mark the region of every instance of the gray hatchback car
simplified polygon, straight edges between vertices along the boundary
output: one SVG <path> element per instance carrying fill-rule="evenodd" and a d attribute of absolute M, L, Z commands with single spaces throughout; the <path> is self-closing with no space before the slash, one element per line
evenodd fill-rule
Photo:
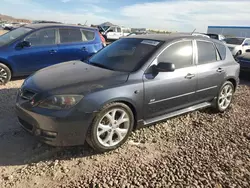
<path fill-rule="evenodd" d="M 86 140 L 94 149 L 103 152 L 117 148 L 125 142 L 133 129 L 144 126 L 178 115 L 206 107 L 213 107 L 219 112 L 225 111 L 230 105 L 235 91 L 239 82 L 239 65 L 234 59 L 230 51 L 224 44 L 217 40 L 186 34 L 172 34 L 168 35 L 140 35 L 132 36 L 118 40 L 100 51 L 85 62 L 79 61 L 66 62 L 40 70 L 25 80 L 18 94 L 16 104 L 16 111 L 20 122 L 24 129 L 36 136 L 45 143 L 56 146 L 82 145 Z"/>

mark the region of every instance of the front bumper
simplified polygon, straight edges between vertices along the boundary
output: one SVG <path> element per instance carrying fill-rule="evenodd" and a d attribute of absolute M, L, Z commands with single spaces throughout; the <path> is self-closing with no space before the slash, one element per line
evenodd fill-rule
<path fill-rule="evenodd" d="M 27 131 L 38 138 L 41 141 L 47 144 L 54 146 L 66 146 L 83 145 L 85 141 L 86 136 L 88 129 L 91 124 L 93 117 L 93 113 L 84 113 L 77 110 L 72 110 L 66 113 L 64 112 L 60 113 L 58 110 L 56 113 L 52 113 L 48 112 L 50 110 L 42 109 L 37 109 L 27 108 L 27 101 L 23 102 L 25 103 L 19 102 L 24 99 L 19 99 L 16 103 L 16 112 L 19 121 L 22 127 Z"/>

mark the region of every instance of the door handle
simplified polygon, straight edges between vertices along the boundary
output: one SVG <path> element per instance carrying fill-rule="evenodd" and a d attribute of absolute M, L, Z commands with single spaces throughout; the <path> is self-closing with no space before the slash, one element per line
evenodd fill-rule
<path fill-rule="evenodd" d="M 222 68 L 218 68 L 217 71 L 218 72 L 220 73 L 224 71 Z"/>
<path fill-rule="evenodd" d="M 195 75 L 190 73 L 189 73 L 184 77 L 187 79 L 193 79 L 191 78 L 195 77 Z"/>
<path fill-rule="evenodd" d="M 82 51 L 86 51 L 86 47 L 82 47 L 81 49 Z"/>
<path fill-rule="evenodd" d="M 58 51 L 54 50 L 49 50 L 49 53 L 52 54 L 56 53 Z"/>

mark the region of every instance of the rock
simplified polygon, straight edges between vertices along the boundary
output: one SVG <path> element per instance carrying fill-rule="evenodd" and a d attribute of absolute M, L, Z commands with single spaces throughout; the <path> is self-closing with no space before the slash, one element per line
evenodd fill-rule
<path fill-rule="evenodd" d="M 6 175 L 3 179 L 6 181 L 10 181 L 13 180 L 13 176 L 11 175 L 7 176 Z"/>

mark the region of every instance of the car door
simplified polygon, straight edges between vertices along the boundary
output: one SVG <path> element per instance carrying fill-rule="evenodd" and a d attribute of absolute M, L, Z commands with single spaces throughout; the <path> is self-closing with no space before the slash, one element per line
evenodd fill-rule
<path fill-rule="evenodd" d="M 144 107 L 144 118 L 146 119 L 154 117 L 170 112 L 189 106 L 193 104 L 195 100 L 195 92 L 197 81 L 196 71 L 196 67 L 193 62 L 194 58 L 193 51 L 193 44 L 191 40 L 184 41 L 179 41 L 169 46 L 164 50 L 160 54 L 155 60 L 152 65 L 162 62 L 175 63 L 175 72 L 161 72 L 154 76 L 151 72 L 145 74 L 143 78 L 144 84 Z"/>
<path fill-rule="evenodd" d="M 58 53 L 60 57 L 60 61 L 63 62 L 74 60 L 83 60 L 87 58 L 88 57 L 88 53 L 86 43 L 83 38 L 83 33 L 82 33 L 80 28 L 59 28 L 59 36 Z"/>
<path fill-rule="evenodd" d="M 250 39 L 245 39 L 245 40 L 242 45 L 243 45 L 242 49 L 243 49 L 242 53 L 246 53 L 246 50 L 250 49 Z"/>
<path fill-rule="evenodd" d="M 107 39 L 112 40 L 116 39 L 116 27 L 113 26 L 109 28 L 106 32 L 107 32 L 106 37 L 107 35 Z"/>
<path fill-rule="evenodd" d="M 47 28 L 49 29 L 43 29 L 35 31 L 26 37 L 24 40 L 30 42 L 31 46 L 30 47 L 16 48 L 14 53 L 13 54 L 10 58 L 13 62 L 15 62 L 17 69 L 20 74 L 29 74 L 42 68 L 55 64 L 59 62 L 58 53 L 57 55 L 58 48 L 56 42 L 56 29 L 52 28 Z"/>
<path fill-rule="evenodd" d="M 116 38 L 118 39 L 122 37 L 123 35 L 122 29 L 119 27 L 117 27 Z"/>
<path fill-rule="evenodd" d="M 224 68 L 225 64 L 225 63 L 222 58 L 225 58 L 226 49 L 224 45 L 218 44 L 217 43 L 218 47 L 222 49 L 220 50 L 224 52 L 224 54 L 221 53 L 221 57 L 220 57 L 216 47 L 213 42 L 198 40 L 196 42 L 197 50 L 198 50 L 196 62 L 197 62 L 197 75 L 198 79 L 197 88 L 196 94 L 197 102 L 203 102 L 211 100 L 216 96 L 224 80 L 225 74 Z"/>

